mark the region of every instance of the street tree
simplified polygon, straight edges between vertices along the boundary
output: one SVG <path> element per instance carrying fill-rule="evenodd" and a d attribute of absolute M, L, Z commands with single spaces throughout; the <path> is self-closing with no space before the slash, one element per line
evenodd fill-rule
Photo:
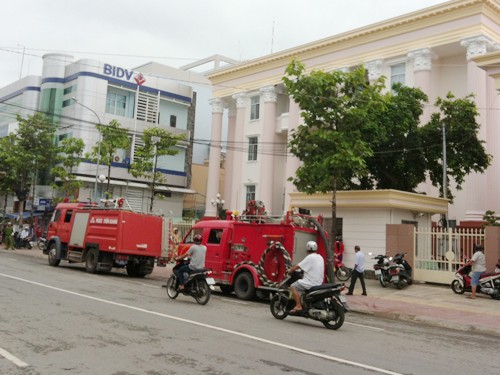
<path fill-rule="evenodd" d="M 143 135 L 143 145 L 136 148 L 134 155 L 134 161 L 131 165 L 130 173 L 137 178 L 144 178 L 151 181 L 149 185 L 151 194 L 149 211 L 152 212 L 155 195 L 156 184 L 165 182 L 164 174 L 158 171 L 158 159 L 164 156 L 169 156 L 176 155 L 179 151 L 176 147 L 179 141 L 185 140 L 184 135 L 171 133 L 159 127 L 154 127 L 145 129 Z"/>
<path fill-rule="evenodd" d="M 333 248 L 337 234 L 336 221 L 336 190 L 348 185 L 353 175 L 362 176 L 368 172 L 365 160 L 373 155 L 372 147 L 366 139 L 378 139 L 380 130 L 377 115 L 385 106 L 382 91 L 384 84 L 383 77 L 370 84 L 366 77 L 366 70 L 361 66 L 351 71 L 339 71 L 326 72 L 314 70 L 307 74 L 303 64 L 294 59 L 288 66 L 283 81 L 288 92 L 300 108 L 304 124 L 298 126 L 291 135 L 289 145 L 290 152 L 302 162 L 294 177 L 289 178 L 299 190 L 309 194 L 319 192 L 332 194 L 332 218 L 330 243 L 327 247 L 327 272 L 329 279 L 333 281 Z"/>
<path fill-rule="evenodd" d="M 75 138 L 64 138 L 62 141 L 58 149 L 58 153 L 56 161 L 57 165 L 52 168 L 51 172 L 54 177 L 56 182 L 52 185 L 54 189 L 60 191 L 64 197 L 74 197 L 79 188 L 82 186 L 82 182 L 76 179 L 76 177 L 73 173 L 73 169 L 79 165 L 82 159 L 85 146 L 85 144 L 83 140 Z"/>
<path fill-rule="evenodd" d="M 131 142 L 127 129 L 121 127 L 121 124 L 116 120 L 111 120 L 108 125 L 98 124 L 97 128 L 100 133 L 100 140 L 93 147 L 91 153 L 86 156 L 94 162 L 98 162 L 103 165 L 107 166 L 107 185 L 105 194 L 106 198 L 110 198 L 112 194 L 110 191 L 111 169 L 112 163 L 118 149 L 128 149 Z"/>
<path fill-rule="evenodd" d="M 33 189 L 32 196 L 35 195 L 36 178 L 39 171 L 44 171 L 50 168 L 57 152 L 54 142 L 54 138 L 56 127 L 42 113 L 36 113 L 25 118 L 17 114 L 18 130 L 1 139 L 2 157 L 8 176 L 6 183 L 11 184 L 3 187 L 15 193 L 19 201 L 19 209 L 23 210 L 25 201 L 29 195 L 31 187 Z"/>

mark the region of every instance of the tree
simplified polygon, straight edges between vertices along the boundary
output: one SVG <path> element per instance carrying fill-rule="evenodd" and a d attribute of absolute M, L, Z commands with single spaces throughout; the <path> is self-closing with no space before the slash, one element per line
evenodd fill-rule
<path fill-rule="evenodd" d="M 158 127 L 145 129 L 143 137 L 144 144 L 135 149 L 134 161 L 131 165 L 130 173 L 137 178 L 146 178 L 152 181 L 150 186 L 151 194 L 150 206 L 149 210 L 152 212 L 155 194 L 155 187 L 156 183 L 165 183 L 164 175 L 157 169 L 158 158 L 164 156 L 171 155 L 175 155 L 179 152 L 175 147 L 179 141 L 184 140 L 184 135 L 176 135 Z"/>
<path fill-rule="evenodd" d="M 83 140 L 74 138 L 66 138 L 62 140 L 61 145 L 58 150 L 59 152 L 57 158 L 58 164 L 50 170 L 52 174 L 58 182 L 52 184 L 53 188 L 62 192 L 65 197 L 74 196 L 76 191 L 82 186 L 82 182 L 77 180 L 75 175 L 72 174 L 73 169 L 79 165 L 81 161 L 85 144 Z"/>
<path fill-rule="evenodd" d="M 384 99 L 381 93 L 385 81 L 381 78 L 370 85 L 366 77 L 366 70 L 361 66 L 349 72 L 337 71 L 330 72 L 314 71 L 306 75 L 304 65 L 294 59 L 286 69 L 286 75 L 283 80 L 289 94 L 300 107 L 304 125 L 298 126 L 291 136 L 289 144 L 290 152 L 301 160 L 302 164 L 290 179 L 299 190 L 311 194 L 318 192 L 332 192 L 332 215 L 331 238 L 335 239 L 337 234 L 336 221 L 336 194 L 338 187 L 348 186 L 353 175 L 362 176 L 366 174 L 367 168 L 365 160 L 373 155 L 373 151 L 366 139 L 376 140 L 381 136 L 377 115 L 384 107 Z M 327 247 L 327 272 L 329 279 L 333 281 L 333 269 L 334 239 Z"/>
<path fill-rule="evenodd" d="M 23 210 L 24 202 L 27 198 L 30 192 L 30 188 L 33 187 L 33 197 L 36 180 L 37 172 L 48 169 L 51 165 L 55 157 L 57 151 L 54 143 L 54 138 L 56 127 L 42 113 L 34 113 L 36 114 L 23 118 L 17 114 L 18 130 L 0 139 L 2 151 L 1 151 L 4 167 L 7 171 L 7 179 L 4 185 L 4 189 L 14 192 L 19 200 L 20 210 Z"/>
<path fill-rule="evenodd" d="M 130 145 L 130 140 L 127 129 L 121 127 L 121 125 L 117 120 L 113 120 L 107 125 L 98 124 L 97 128 L 101 136 L 101 140 L 94 146 L 90 155 L 86 156 L 94 162 L 98 162 L 101 164 L 106 165 L 108 169 L 107 174 L 107 183 L 105 196 L 108 198 L 113 194 L 110 191 L 111 168 L 114 157 L 118 149 L 127 149 Z"/>

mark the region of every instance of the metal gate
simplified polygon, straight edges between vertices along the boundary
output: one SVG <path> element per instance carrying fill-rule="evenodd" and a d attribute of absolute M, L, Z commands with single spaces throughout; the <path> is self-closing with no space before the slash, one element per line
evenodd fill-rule
<path fill-rule="evenodd" d="M 430 229 L 414 229 L 414 243 L 415 255 L 414 276 L 415 280 L 429 282 L 448 284 L 453 280 L 455 271 L 463 264 L 464 260 L 472 257 L 474 244 L 479 243 L 484 243 L 484 229 L 480 228 L 447 228 L 435 227 Z"/>

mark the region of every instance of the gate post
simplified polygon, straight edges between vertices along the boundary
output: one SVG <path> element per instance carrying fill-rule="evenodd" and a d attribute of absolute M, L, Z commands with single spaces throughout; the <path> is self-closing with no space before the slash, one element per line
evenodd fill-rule
<path fill-rule="evenodd" d="M 500 226 L 491 226 L 489 225 L 485 227 L 485 236 L 484 251 L 486 262 L 486 266 L 487 272 L 491 272 L 495 269 L 495 265 L 500 258 Z"/>
<path fill-rule="evenodd" d="M 415 245 L 414 236 L 414 230 L 415 226 L 411 224 L 386 224 L 386 256 L 393 256 L 397 253 L 406 253 L 405 258 L 408 262 L 413 268 L 415 267 L 414 262 L 415 254 L 414 243 Z"/>

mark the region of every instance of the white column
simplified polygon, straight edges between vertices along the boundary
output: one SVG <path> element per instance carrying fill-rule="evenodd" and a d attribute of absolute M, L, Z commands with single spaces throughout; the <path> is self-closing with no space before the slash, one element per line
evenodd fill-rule
<path fill-rule="evenodd" d="M 234 157 L 236 144 L 235 139 L 236 115 L 236 109 L 234 105 L 230 105 L 228 108 L 228 132 L 227 136 L 226 157 L 225 163 L 224 186 L 224 192 L 223 197 L 226 203 L 224 208 L 232 210 L 236 209 L 236 202 L 233 201 L 232 196 L 232 186 L 234 179 Z"/>
<path fill-rule="evenodd" d="M 277 95 L 274 86 L 268 86 L 260 89 L 260 91 L 263 95 L 264 107 L 262 136 L 259 147 L 260 178 L 258 199 L 262 201 L 265 205 L 267 212 L 271 215 L 276 214 L 272 211 L 274 206 L 273 197 L 274 193 L 273 189 L 274 183 L 274 158 L 273 154 L 275 141 L 276 117 Z"/>
<path fill-rule="evenodd" d="M 432 95 L 431 88 L 432 90 L 432 77 L 431 73 L 432 67 L 432 60 L 438 57 L 428 48 L 425 48 L 409 52 L 408 54 L 408 58 L 413 61 L 414 83 L 414 87 L 419 88 L 429 97 L 429 102 L 425 104 L 422 115 L 420 119 L 421 124 L 425 124 L 430 120 L 433 109 L 433 104 L 435 99 Z"/>
<path fill-rule="evenodd" d="M 479 115 L 476 119 L 481 126 L 479 133 L 479 138 L 486 141 L 487 130 L 488 126 L 486 113 L 487 101 L 486 82 L 488 77 L 487 72 L 479 68 L 475 62 L 470 59 L 476 56 L 488 53 L 488 48 L 494 46 L 489 38 L 482 36 L 469 38 L 461 41 L 461 45 L 467 49 L 467 93 L 473 93 Z M 478 174 L 474 173 L 466 177 L 464 185 L 466 214 L 465 212 L 465 220 L 477 221 L 481 220 L 484 213 L 487 208 L 487 184 L 488 180 L 485 174 Z M 498 126 L 498 124 L 491 124 L 491 126 Z"/>
<path fill-rule="evenodd" d="M 212 124 L 211 137 L 209 151 L 209 162 L 207 184 L 206 192 L 205 215 L 207 217 L 215 217 L 217 213 L 217 208 L 211 204 L 211 199 L 214 199 L 219 191 L 220 166 L 221 154 L 222 128 L 223 107 L 222 100 L 218 98 L 209 100 L 212 107 Z"/>
<path fill-rule="evenodd" d="M 235 142 L 233 146 L 235 150 L 233 154 L 233 168 L 232 176 L 233 178 L 231 188 L 231 209 L 236 209 L 241 213 L 245 208 L 245 196 L 246 192 L 245 187 L 242 183 L 242 171 L 244 167 L 245 160 L 244 156 L 246 155 L 248 150 L 245 147 L 245 138 L 244 134 L 245 118 L 247 98 L 247 94 L 243 93 L 238 93 L 232 96 L 236 103 L 236 112 L 234 138 Z"/>
<path fill-rule="evenodd" d="M 381 69 L 383 64 L 383 60 L 379 59 L 375 60 L 373 60 L 366 63 L 365 65 L 368 72 L 368 78 L 370 82 L 371 83 L 378 79 L 381 75 Z"/>
<path fill-rule="evenodd" d="M 286 211 L 290 210 L 291 199 L 289 194 L 298 191 L 292 182 L 287 179 L 295 176 L 297 170 L 301 164 L 300 160 L 288 151 L 287 155 L 285 171 L 286 175 L 285 176 L 287 180 L 285 184 L 285 202 L 284 206 Z M 298 104 L 290 96 L 289 101 L 289 119 L 288 138 L 287 142 L 291 141 L 291 136 L 293 132 L 302 122 L 300 115 L 300 108 Z"/>

